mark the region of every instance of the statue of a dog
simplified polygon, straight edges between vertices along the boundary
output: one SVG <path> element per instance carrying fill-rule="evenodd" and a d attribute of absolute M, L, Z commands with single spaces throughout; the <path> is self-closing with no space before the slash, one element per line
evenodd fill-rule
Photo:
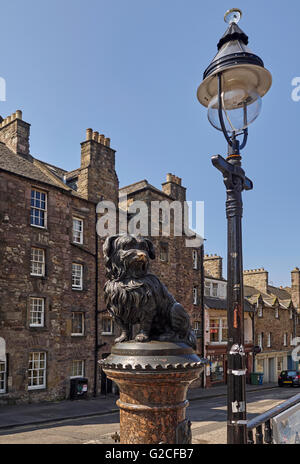
<path fill-rule="evenodd" d="M 107 281 L 104 288 L 105 299 L 108 310 L 122 330 L 121 335 L 114 342 L 119 343 L 130 339 L 130 327 L 136 324 L 140 325 L 139 333 L 135 336 L 135 341 L 142 342 L 153 340 L 183 342 L 196 349 L 196 338 L 190 324 L 190 317 L 181 304 L 177 302 L 155 275 L 148 273 L 149 261 L 155 258 L 154 246 L 150 240 L 139 236 L 125 235 L 114 235 L 106 238 L 103 248 L 106 268 Z"/>

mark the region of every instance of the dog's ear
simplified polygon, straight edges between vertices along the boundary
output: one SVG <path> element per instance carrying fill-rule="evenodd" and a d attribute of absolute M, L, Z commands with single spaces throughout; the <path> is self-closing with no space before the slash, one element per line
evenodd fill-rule
<path fill-rule="evenodd" d="M 113 250 L 113 246 L 116 239 L 117 238 L 119 237 L 118 233 L 117 235 L 108 236 L 105 241 L 103 245 L 103 252 L 104 256 L 106 259 L 107 260 L 109 259 Z"/>
<path fill-rule="evenodd" d="M 147 245 L 148 249 L 148 254 L 150 258 L 151 259 L 155 259 L 155 249 L 153 244 L 152 241 L 146 238 L 144 239 Z"/>

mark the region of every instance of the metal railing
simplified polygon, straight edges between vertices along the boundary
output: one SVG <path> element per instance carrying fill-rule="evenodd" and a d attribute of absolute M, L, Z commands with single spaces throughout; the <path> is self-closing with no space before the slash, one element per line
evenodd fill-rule
<path fill-rule="evenodd" d="M 300 404 L 300 394 L 297 394 L 275 407 L 256 417 L 248 422 L 247 426 L 248 440 L 248 444 L 272 444 L 273 440 L 272 419 L 291 408 L 299 404 Z M 254 430 L 255 432 L 255 442 L 254 439 Z M 298 435 L 297 431 L 296 433 L 297 437 Z"/>

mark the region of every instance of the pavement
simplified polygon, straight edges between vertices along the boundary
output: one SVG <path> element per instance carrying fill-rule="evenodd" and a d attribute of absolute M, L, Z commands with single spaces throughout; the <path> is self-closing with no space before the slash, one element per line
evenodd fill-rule
<path fill-rule="evenodd" d="M 116 395 L 109 394 L 80 400 L 65 400 L 54 402 L 50 402 L 16 405 L 8 405 L 0 406 L 0 429 L 7 429 L 19 426 L 41 424 L 43 424 L 77 418 L 110 414 L 119 412 L 119 408 L 115 405 L 118 398 Z M 204 400 L 209 398 L 227 396 L 227 385 L 215 386 L 209 388 L 189 388 L 187 397 L 190 402 L 198 400 Z M 257 391 L 278 387 L 276 383 L 266 383 L 262 385 L 246 385 L 246 392 Z"/>

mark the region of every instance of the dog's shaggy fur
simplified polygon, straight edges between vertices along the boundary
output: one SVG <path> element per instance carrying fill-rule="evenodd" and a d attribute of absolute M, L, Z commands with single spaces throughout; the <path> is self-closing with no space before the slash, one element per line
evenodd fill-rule
<path fill-rule="evenodd" d="M 122 330 L 121 336 L 115 340 L 116 343 L 129 340 L 131 327 L 136 324 L 140 324 L 140 330 L 135 340 L 141 342 L 153 340 L 184 342 L 196 349 L 196 338 L 191 328 L 189 316 L 183 307 L 173 297 L 155 275 L 148 273 L 149 260 L 155 258 L 155 252 L 152 242 L 146 238 L 129 235 L 115 235 L 107 238 L 104 244 L 103 249 L 108 280 L 104 286 L 105 299 L 108 310 Z"/>

